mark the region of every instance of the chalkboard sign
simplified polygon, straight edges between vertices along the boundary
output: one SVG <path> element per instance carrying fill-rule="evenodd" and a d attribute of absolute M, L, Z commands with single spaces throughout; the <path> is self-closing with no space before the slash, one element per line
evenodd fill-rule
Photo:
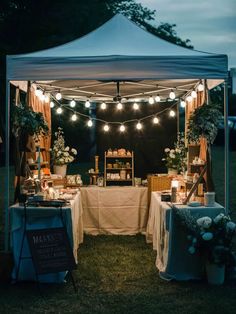
<path fill-rule="evenodd" d="M 37 274 L 44 274 L 55 273 L 57 272 L 71 270 L 76 268 L 76 264 L 67 233 L 64 227 L 59 228 L 42 229 L 32 230 L 27 230 L 26 233 L 32 258 L 34 265 Z"/>

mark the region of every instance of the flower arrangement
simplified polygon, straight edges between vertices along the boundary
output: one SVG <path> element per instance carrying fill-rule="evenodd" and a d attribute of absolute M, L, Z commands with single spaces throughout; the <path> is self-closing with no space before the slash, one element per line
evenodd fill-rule
<path fill-rule="evenodd" d="M 166 147 L 164 151 L 166 155 L 162 160 L 166 162 L 166 164 L 165 162 L 167 168 L 170 169 L 170 168 L 175 169 L 179 172 L 183 172 L 186 170 L 187 166 L 187 149 L 185 145 L 185 139 L 183 133 L 179 133 L 177 142 L 174 144 L 174 148 L 173 149 L 167 148 Z"/>
<path fill-rule="evenodd" d="M 59 127 L 58 126 L 58 131 L 54 133 L 56 138 L 54 141 L 53 146 L 51 150 L 53 164 L 56 165 L 63 165 L 68 164 L 74 161 L 75 157 L 77 154 L 77 150 L 68 146 L 65 146 L 65 142 L 63 129 Z"/>
<path fill-rule="evenodd" d="M 175 208 L 174 210 L 178 220 L 188 233 L 187 237 L 190 242 L 188 250 L 190 254 L 194 254 L 198 252 L 205 255 L 209 263 L 219 265 L 219 266 L 226 265 L 235 265 L 235 257 L 232 250 L 232 240 L 236 233 L 236 224 L 231 221 L 230 217 L 222 213 L 217 216 L 213 219 L 207 216 L 199 218 L 193 217 L 188 210 L 179 209 Z"/>

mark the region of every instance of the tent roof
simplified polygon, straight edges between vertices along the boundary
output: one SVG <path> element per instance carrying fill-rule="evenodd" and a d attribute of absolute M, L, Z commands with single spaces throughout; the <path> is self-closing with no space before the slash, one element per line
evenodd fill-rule
<path fill-rule="evenodd" d="M 139 27 L 121 14 L 118 14 L 97 29 L 86 35 L 69 43 L 53 48 L 28 54 L 7 56 L 7 78 L 14 80 L 50 80 L 61 79 L 118 80 L 168 79 L 183 79 L 206 78 L 221 79 L 227 77 L 227 56 L 197 51 L 189 49 L 170 43 L 155 36 Z"/>

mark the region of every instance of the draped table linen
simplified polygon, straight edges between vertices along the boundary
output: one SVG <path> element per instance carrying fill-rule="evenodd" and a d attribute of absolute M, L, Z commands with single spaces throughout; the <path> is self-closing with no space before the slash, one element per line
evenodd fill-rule
<path fill-rule="evenodd" d="M 83 214 L 80 191 L 78 192 L 70 203 L 62 208 L 62 213 L 63 219 L 72 248 L 76 263 L 77 261 L 77 252 L 79 244 L 83 242 L 83 223 L 82 214 Z M 27 221 L 26 228 L 27 230 L 62 227 L 60 212 L 60 209 L 53 207 L 27 207 Z M 10 207 L 11 233 L 11 244 L 13 252 L 14 262 L 14 267 L 12 277 L 14 280 L 16 277 L 16 271 L 20 254 L 20 249 L 22 241 L 24 229 L 24 207 L 17 204 Z M 36 280 L 35 271 L 33 266 L 32 259 L 22 259 L 21 261 L 18 279 L 28 281 Z M 39 282 L 63 282 L 66 274 L 66 272 L 58 272 L 60 273 L 39 275 Z M 30 257 L 30 254 L 27 240 L 25 236 L 22 257 Z"/>
<path fill-rule="evenodd" d="M 176 221 L 176 219 L 170 206 L 165 202 L 161 202 L 161 197 L 159 192 L 152 192 L 146 234 L 146 241 L 149 243 L 153 243 L 153 249 L 157 251 L 156 262 L 156 266 L 159 271 L 160 277 L 167 280 L 188 280 L 203 279 L 205 268 L 205 261 L 203 257 L 198 254 L 191 255 L 188 251 L 190 244 L 187 238 L 187 234 Z M 198 217 L 208 216 L 212 218 L 216 217 L 220 213 L 225 212 L 224 207 L 223 207 L 217 203 L 212 207 L 206 207 L 202 206 L 196 207 L 192 207 L 185 205 L 176 204 L 175 206 L 180 209 L 186 209 L 190 211 L 191 215 Z"/>
<path fill-rule="evenodd" d="M 88 234 L 96 235 L 101 234 L 126 235 L 133 235 L 141 232 L 145 232 L 148 214 L 147 195 L 147 187 L 116 187 L 85 187 L 81 188 L 81 195 L 83 208 L 84 232 Z"/>

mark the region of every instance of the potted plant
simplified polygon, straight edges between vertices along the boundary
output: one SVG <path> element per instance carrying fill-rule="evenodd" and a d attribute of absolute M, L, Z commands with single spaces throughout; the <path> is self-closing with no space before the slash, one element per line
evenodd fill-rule
<path fill-rule="evenodd" d="M 177 174 L 181 172 L 183 173 L 186 170 L 187 166 L 187 149 L 185 146 L 185 141 L 183 133 L 179 133 L 177 142 L 174 144 L 174 148 L 171 149 L 166 147 L 164 151 L 166 156 L 161 160 L 165 161 L 165 164 L 168 170 L 168 174 Z"/>
<path fill-rule="evenodd" d="M 35 141 L 38 141 L 40 135 L 44 135 L 48 134 L 49 129 L 47 123 L 44 118 L 42 113 L 33 111 L 33 109 L 23 104 L 19 104 L 18 106 L 14 106 L 12 116 L 12 129 L 13 133 L 16 138 L 19 137 L 20 139 L 21 146 L 22 146 L 20 150 L 25 152 L 28 139 L 29 136 L 33 136 Z"/>
<path fill-rule="evenodd" d="M 199 143 L 201 138 L 205 139 L 206 143 L 206 152 L 207 174 L 207 179 L 206 183 L 208 191 L 214 191 L 214 186 L 211 173 L 211 145 L 214 141 L 216 137 L 218 130 L 219 123 L 222 117 L 220 110 L 220 105 L 211 103 L 205 103 L 196 109 L 195 110 L 190 117 L 188 126 L 187 137 L 189 143 Z"/>
<path fill-rule="evenodd" d="M 77 154 L 77 150 L 74 148 L 70 148 L 69 146 L 65 146 L 65 142 L 63 129 L 59 127 L 58 128 L 57 132 L 55 132 L 55 138 L 52 149 L 51 150 L 52 161 L 54 170 L 54 173 L 57 174 L 62 175 L 60 176 L 65 177 L 67 168 L 67 164 L 68 164 L 74 161 L 75 157 Z"/>
<path fill-rule="evenodd" d="M 198 218 L 191 215 L 189 211 L 182 210 L 175 208 L 174 211 L 178 220 L 185 229 L 187 233 L 187 237 L 190 243 L 188 250 L 190 254 L 194 254 L 198 252 L 204 256 L 206 260 L 206 271 L 208 282 L 211 284 L 222 284 L 224 281 L 226 267 L 230 267 L 235 265 L 235 257 L 232 250 L 232 240 L 236 233 L 236 224 L 231 221 L 230 217 L 222 213 L 216 216 L 214 219 L 208 216 Z"/>

